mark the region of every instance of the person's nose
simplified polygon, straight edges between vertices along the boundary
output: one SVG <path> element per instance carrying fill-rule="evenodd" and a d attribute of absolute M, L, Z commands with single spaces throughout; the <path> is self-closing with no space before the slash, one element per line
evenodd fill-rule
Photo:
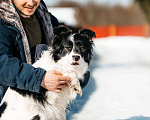
<path fill-rule="evenodd" d="M 30 6 L 34 6 L 35 2 L 34 0 L 28 0 L 27 4 Z"/>

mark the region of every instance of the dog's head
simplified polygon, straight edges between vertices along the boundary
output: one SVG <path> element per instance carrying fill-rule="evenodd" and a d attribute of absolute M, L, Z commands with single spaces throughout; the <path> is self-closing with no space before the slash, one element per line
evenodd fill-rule
<path fill-rule="evenodd" d="M 69 65 L 76 67 L 81 66 L 83 62 L 87 62 L 85 63 L 89 64 L 92 56 L 93 50 L 93 43 L 92 38 L 95 37 L 95 32 L 92 32 L 94 31 L 88 29 L 84 29 L 80 31 L 79 32 L 79 33 L 72 34 L 71 30 L 67 29 L 69 28 L 62 26 L 54 29 L 54 33 L 55 35 L 52 46 L 53 50 L 54 50 L 53 55 L 54 61 L 57 62 L 60 60 L 65 59 L 65 60 L 68 64 Z"/>

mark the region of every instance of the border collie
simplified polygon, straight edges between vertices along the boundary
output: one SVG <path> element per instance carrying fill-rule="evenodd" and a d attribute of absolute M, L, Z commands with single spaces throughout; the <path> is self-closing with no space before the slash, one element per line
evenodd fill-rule
<path fill-rule="evenodd" d="M 93 42 L 91 38 L 96 37 L 94 32 L 93 31 L 88 29 L 84 29 L 78 32 L 79 33 L 72 34 L 70 30 L 66 27 L 63 26 L 56 28 L 55 27 L 54 32 L 55 36 L 54 37 L 52 45 L 49 49 L 43 52 L 40 59 L 36 61 L 33 65 L 35 68 L 40 67 L 46 70 L 55 70 L 60 71 L 64 75 L 68 76 L 72 79 L 65 88 L 64 87 L 60 93 L 56 93 L 51 91 L 47 91 L 47 90 L 41 87 L 41 93 L 35 93 L 23 90 L 21 90 L 13 88 L 8 88 L 8 89 L 3 99 L 0 107 L 1 111 L 0 116 L 0 120 L 65 120 L 66 118 L 66 113 L 65 113 L 67 106 L 71 101 L 75 99 L 78 93 L 82 96 L 82 90 L 79 81 L 79 79 L 83 79 L 83 77 L 88 68 L 90 61 L 92 57 L 93 49 Z"/>

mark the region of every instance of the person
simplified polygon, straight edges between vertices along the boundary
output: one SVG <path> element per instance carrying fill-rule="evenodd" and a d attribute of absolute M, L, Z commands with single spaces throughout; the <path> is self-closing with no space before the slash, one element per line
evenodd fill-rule
<path fill-rule="evenodd" d="M 0 101 L 1 101 L 8 87 L 12 87 L 39 93 L 41 86 L 48 90 L 53 91 L 57 93 L 60 93 L 62 89 L 67 85 L 67 83 L 71 79 L 67 76 L 63 76 L 63 74 L 58 71 L 52 70 L 46 71 L 41 68 L 35 68 L 31 65 L 39 58 L 42 51 L 48 49 L 48 45 L 50 45 L 53 37 L 53 28 L 59 26 L 58 20 L 48 11 L 46 6 L 43 0 L 0 0 Z M 89 71 L 85 76 L 85 82 L 81 82 L 81 86 L 84 87 L 87 83 L 89 79 Z"/>

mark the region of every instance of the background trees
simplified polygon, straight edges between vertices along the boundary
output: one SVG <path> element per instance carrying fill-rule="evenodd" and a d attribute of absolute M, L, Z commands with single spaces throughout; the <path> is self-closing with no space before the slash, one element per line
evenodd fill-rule
<path fill-rule="evenodd" d="M 135 2 L 137 2 L 140 6 L 145 14 L 148 22 L 150 23 L 150 0 L 135 0 Z"/>
<path fill-rule="evenodd" d="M 143 24 L 147 22 L 144 12 L 145 13 L 149 14 L 147 16 L 149 15 L 148 20 L 150 21 L 150 9 L 149 4 L 150 6 L 150 0 L 134 0 L 137 2 L 132 2 L 134 3 L 129 6 L 126 6 L 126 7 L 118 5 L 112 6 L 103 5 L 97 4 L 93 2 L 88 2 L 87 4 L 83 5 L 78 4 L 73 2 L 69 2 L 61 1 L 54 7 L 74 7 L 78 8 L 78 11 L 76 15 L 75 14 L 77 21 L 78 19 L 78 25 L 106 25 L 110 24 L 123 25 L 134 25 Z M 145 8 L 145 4 L 147 5 Z M 140 4 L 135 4 L 138 3 Z M 141 2 L 142 1 L 144 2 Z M 145 2 L 146 1 L 148 2 Z"/>

